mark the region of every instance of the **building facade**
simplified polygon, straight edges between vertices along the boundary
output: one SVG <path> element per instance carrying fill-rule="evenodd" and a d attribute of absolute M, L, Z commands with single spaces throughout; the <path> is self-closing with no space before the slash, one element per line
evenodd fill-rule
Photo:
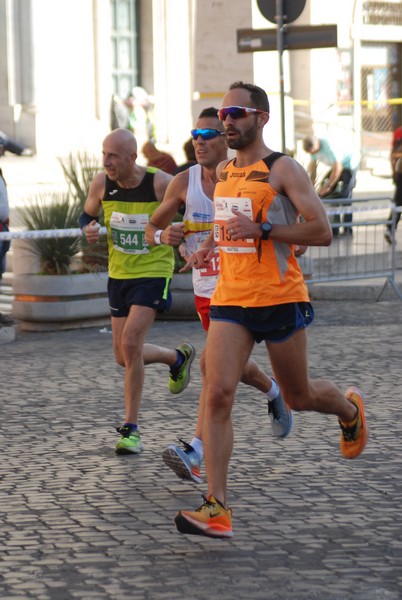
<path fill-rule="evenodd" d="M 337 25 L 337 47 L 284 51 L 282 56 L 284 101 L 285 111 L 281 114 L 280 64 L 277 51 L 238 52 L 237 31 L 243 29 L 277 29 L 260 12 L 257 0 L 68 0 L 0 0 L 0 131 L 41 153 L 62 156 L 84 148 L 98 153 L 101 141 L 111 128 L 128 120 L 141 143 L 151 134 L 162 149 L 169 149 L 179 162 L 183 157 L 182 146 L 197 115 L 206 106 L 218 106 L 229 83 L 238 80 L 255 82 L 265 88 L 271 100 L 271 118 L 266 130 L 267 143 L 274 149 L 295 149 L 306 133 L 339 133 L 360 149 L 363 167 L 379 157 L 387 161 L 392 130 L 401 123 L 401 95 L 402 0 L 340 0 L 336 3 L 307 0 L 300 16 L 288 28 L 299 25 Z M 285 141 L 280 127 L 285 123 Z"/>

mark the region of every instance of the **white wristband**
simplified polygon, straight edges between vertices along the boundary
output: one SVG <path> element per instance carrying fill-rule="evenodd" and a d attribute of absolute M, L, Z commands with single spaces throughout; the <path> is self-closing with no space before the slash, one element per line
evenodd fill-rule
<path fill-rule="evenodd" d="M 163 232 L 163 230 L 156 230 L 154 236 L 154 240 L 156 245 L 160 245 L 162 244 L 161 235 Z"/>

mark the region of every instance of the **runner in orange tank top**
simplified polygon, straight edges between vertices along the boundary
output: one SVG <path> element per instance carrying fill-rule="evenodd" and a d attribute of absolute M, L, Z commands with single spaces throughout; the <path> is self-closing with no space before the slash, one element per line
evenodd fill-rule
<path fill-rule="evenodd" d="M 150 246 L 155 245 L 155 233 L 161 230 L 160 240 L 165 244 L 177 246 L 181 243 L 184 235 L 185 256 L 189 256 L 200 247 L 212 228 L 214 216 L 213 198 L 216 181 L 216 166 L 227 158 L 227 147 L 222 123 L 218 117 L 218 109 L 211 107 L 202 110 L 192 131 L 193 143 L 198 164 L 181 173 L 177 174 L 168 187 L 161 204 L 153 214 L 145 229 L 146 239 Z M 163 461 L 181 478 L 202 484 L 201 470 L 203 459 L 203 428 L 205 405 L 205 369 L 204 352 L 200 353 L 200 365 L 202 381 L 195 434 L 190 444 L 181 439 L 183 446 L 171 445 L 163 452 Z M 263 393 L 267 401 L 268 412 L 274 436 L 283 438 L 288 436 L 292 428 L 293 414 L 283 401 L 277 384 L 261 370 L 255 360 L 250 357 L 246 364 L 241 378 L 242 382 L 253 387 Z M 219 268 L 218 261 L 210 261 L 207 269 L 200 270 L 192 269 L 195 306 L 205 331 L 209 328 L 209 315 L 210 299 L 215 288 Z M 184 208 L 182 223 L 171 223 L 183 204 Z"/>
<path fill-rule="evenodd" d="M 257 223 L 268 222 L 272 224 L 294 225 L 297 221 L 298 212 L 288 198 L 276 192 L 269 183 L 270 168 L 283 154 L 274 152 L 267 157 L 247 167 L 236 167 L 234 161 L 230 161 L 222 170 L 215 189 L 215 241 L 221 250 L 220 257 L 223 267 L 211 304 L 220 305 L 236 305 L 248 307 L 268 306 L 293 302 L 309 302 L 308 292 L 299 265 L 292 249 L 288 244 L 271 241 L 263 241 L 259 238 L 233 238 L 227 224 L 233 216 L 232 207 Z M 251 277 L 253 284 L 249 286 Z"/>
<path fill-rule="evenodd" d="M 340 450 L 345 459 L 355 458 L 363 451 L 369 437 L 364 414 L 363 393 L 353 385 L 344 393 L 331 381 L 323 379 L 310 379 L 308 371 L 306 328 L 315 316 L 294 256 L 295 245 L 326 246 L 332 242 L 332 232 L 325 210 L 302 166 L 288 156 L 278 156 L 264 144 L 263 129 L 269 119 L 269 102 L 264 90 L 255 85 L 235 82 L 224 97 L 219 116 L 224 125 L 228 147 L 237 151 L 234 162 L 219 165 L 217 171 L 219 179 L 215 192 L 215 217 L 213 233 L 191 257 L 189 265 L 204 269 L 218 244 L 220 256 L 220 271 L 217 288 L 211 301 L 210 322 L 206 347 L 206 390 L 203 438 L 208 491 L 199 509 L 179 511 L 175 518 L 176 527 L 182 533 L 227 539 L 233 535 L 231 510 L 227 504 L 227 478 L 234 437 L 231 416 L 236 391 L 244 365 L 248 359 L 255 342 L 264 341 L 274 374 L 286 403 L 294 410 L 336 415 L 341 427 Z"/>

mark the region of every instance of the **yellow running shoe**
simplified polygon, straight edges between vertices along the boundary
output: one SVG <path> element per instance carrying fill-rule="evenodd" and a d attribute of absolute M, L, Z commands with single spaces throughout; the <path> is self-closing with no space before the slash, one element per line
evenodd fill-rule
<path fill-rule="evenodd" d="M 206 498 L 203 496 L 204 502 L 199 508 L 194 511 L 180 511 L 176 514 L 175 521 L 176 527 L 180 533 L 199 535 L 215 538 L 228 538 L 233 536 L 232 525 L 232 512 L 230 508 L 225 509 L 222 504 L 211 495 Z"/>
<path fill-rule="evenodd" d="M 354 421 L 347 423 L 339 422 L 342 431 L 340 443 L 340 450 L 343 456 L 348 459 L 352 459 L 358 457 L 364 449 L 368 440 L 368 431 L 364 411 L 363 395 L 359 388 L 352 386 L 345 392 L 345 397 L 357 407 L 358 413 Z"/>
<path fill-rule="evenodd" d="M 183 357 L 183 361 L 179 368 L 174 369 L 170 369 L 168 384 L 168 388 L 171 394 L 179 394 L 186 388 L 190 380 L 190 373 L 191 365 L 196 355 L 196 351 L 193 345 L 187 342 L 184 342 L 175 349 L 180 352 Z"/>
<path fill-rule="evenodd" d="M 126 425 L 116 428 L 116 430 L 122 436 L 119 440 L 116 445 L 116 454 L 138 454 L 142 452 L 144 448 L 143 443 L 142 445 L 140 434 L 138 430 Z"/>

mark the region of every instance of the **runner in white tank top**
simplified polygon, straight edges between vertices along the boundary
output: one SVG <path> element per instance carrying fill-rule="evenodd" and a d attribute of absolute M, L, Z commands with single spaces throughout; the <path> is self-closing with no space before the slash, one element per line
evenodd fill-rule
<path fill-rule="evenodd" d="M 204 192 L 201 179 L 202 171 L 202 166 L 198 164 L 188 168 L 188 186 L 186 198 L 186 208 L 183 216 L 186 253 L 189 256 L 198 249 L 209 234 L 213 225 L 214 215 L 214 209 L 213 202 Z M 215 288 L 218 275 L 218 264 L 219 254 L 216 252 L 216 260 L 211 262 L 210 266 L 205 269 L 193 269 L 192 274 L 193 287 L 195 295 L 206 298 L 210 298 Z"/>

